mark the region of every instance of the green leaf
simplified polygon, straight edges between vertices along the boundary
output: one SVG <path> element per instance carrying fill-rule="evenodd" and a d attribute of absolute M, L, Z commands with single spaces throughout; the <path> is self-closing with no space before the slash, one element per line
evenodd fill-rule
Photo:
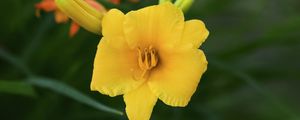
<path fill-rule="evenodd" d="M 23 62 L 20 61 L 15 57 L 9 53 L 5 51 L 0 48 L 0 58 L 1 58 L 9 62 L 15 67 L 23 72 L 29 77 L 27 80 L 27 81 L 33 85 L 49 89 L 55 92 L 59 93 L 63 95 L 71 98 L 77 101 L 85 104 L 95 108 L 103 111 L 120 115 L 123 115 L 123 112 L 120 111 L 109 107 L 104 105 L 89 97 L 83 94 L 71 87 L 67 85 L 52 79 L 39 77 L 36 77 Z"/>
<path fill-rule="evenodd" d="M 104 105 L 89 97 L 83 94 L 71 87 L 65 84 L 52 79 L 46 78 L 37 77 L 33 78 L 30 78 L 29 81 L 31 83 L 34 85 L 45 88 L 49 89 L 62 95 L 66 96 L 75 100 L 82 103 L 103 111 L 120 115 L 123 115 L 123 112 L 120 111 L 109 107 Z"/>
<path fill-rule="evenodd" d="M 30 96 L 31 97 L 35 97 L 36 95 L 36 94 L 32 86 L 32 85 L 27 82 L 23 81 L 12 81 L 4 80 L 0 80 L 0 92 L 5 93 L 20 95 Z"/>
<path fill-rule="evenodd" d="M 6 61 L 12 65 L 17 69 L 21 71 L 23 73 L 28 76 L 33 76 L 33 74 L 25 64 L 17 58 L 12 55 L 8 52 L 4 50 L 1 47 L 0 49 L 0 58 Z"/>

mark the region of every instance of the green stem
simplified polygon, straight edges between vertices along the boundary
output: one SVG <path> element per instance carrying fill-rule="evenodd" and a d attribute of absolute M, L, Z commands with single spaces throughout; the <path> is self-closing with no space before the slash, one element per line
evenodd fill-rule
<path fill-rule="evenodd" d="M 194 1 L 195 0 L 176 0 L 174 4 L 176 4 L 174 5 L 178 7 L 178 8 L 182 9 L 183 12 L 187 12 L 190 8 L 192 5 Z"/>
<path fill-rule="evenodd" d="M 159 4 L 161 4 L 165 2 L 172 2 L 172 0 L 159 0 Z"/>

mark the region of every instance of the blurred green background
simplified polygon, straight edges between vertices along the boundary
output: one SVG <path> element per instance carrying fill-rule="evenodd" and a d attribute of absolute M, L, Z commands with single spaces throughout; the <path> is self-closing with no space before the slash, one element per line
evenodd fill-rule
<path fill-rule="evenodd" d="M 152 120 L 300 120 L 300 16 L 300 0 L 195 0 L 195 5 L 185 14 L 187 19 L 200 19 L 205 22 L 210 32 L 210 36 L 202 47 L 209 62 L 208 70 L 204 75 L 197 90 L 188 106 L 184 108 L 175 108 L 164 105 L 160 100 L 155 107 L 152 116 Z M 0 0 L 0 35 L 0 120 L 7 120 L 126 120 L 126 117 L 100 110 L 102 104 L 124 112 L 125 105 L 121 96 L 114 98 L 109 97 L 90 91 L 89 86 L 91 80 L 93 61 L 100 37 L 81 29 L 79 33 L 73 38 L 68 37 L 69 24 L 56 24 L 52 13 L 43 13 L 41 18 L 35 17 L 34 4 L 40 0 Z M 109 8 L 117 7 L 125 12 L 149 5 L 157 4 L 157 0 L 142 0 L 138 3 L 134 4 L 124 0 L 121 5 L 113 5 L 104 0 L 98 0 Z"/>

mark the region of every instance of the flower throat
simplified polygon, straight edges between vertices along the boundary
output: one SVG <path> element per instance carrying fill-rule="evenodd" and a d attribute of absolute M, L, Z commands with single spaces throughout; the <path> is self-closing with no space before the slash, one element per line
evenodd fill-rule
<path fill-rule="evenodd" d="M 138 63 L 141 70 L 143 71 L 142 76 L 143 77 L 145 77 L 146 73 L 147 73 L 153 68 L 157 66 L 158 62 L 158 55 L 156 50 L 151 46 L 150 47 L 142 49 L 140 48 L 138 48 Z"/>

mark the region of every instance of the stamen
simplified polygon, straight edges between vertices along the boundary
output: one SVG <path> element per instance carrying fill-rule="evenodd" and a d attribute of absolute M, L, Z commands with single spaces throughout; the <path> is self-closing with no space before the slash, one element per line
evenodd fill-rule
<path fill-rule="evenodd" d="M 156 67 L 156 66 L 158 62 L 158 55 L 155 49 L 151 46 L 148 48 L 143 49 L 145 50 L 141 50 L 141 48 L 138 48 L 138 62 L 139 66 L 143 72 L 142 75 L 142 77 L 146 77 L 145 76 L 152 68 Z"/>

